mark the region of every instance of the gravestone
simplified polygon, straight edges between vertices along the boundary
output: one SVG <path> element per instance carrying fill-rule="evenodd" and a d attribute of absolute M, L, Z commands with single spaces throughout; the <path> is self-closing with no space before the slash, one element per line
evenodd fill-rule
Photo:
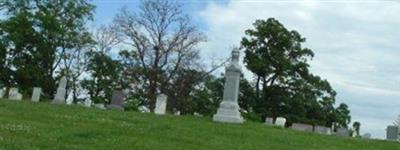
<path fill-rule="evenodd" d="M 371 134 L 370 133 L 367 133 L 363 134 L 362 138 L 365 139 L 370 139 L 371 138 Z"/>
<path fill-rule="evenodd" d="M 313 126 L 308 124 L 294 123 L 293 123 L 291 127 L 291 129 L 299 131 L 312 132 L 313 130 Z"/>
<path fill-rule="evenodd" d="M 139 106 L 138 110 L 143 113 L 147 113 L 151 112 L 149 108 L 145 106 Z"/>
<path fill-rule="evenodd" d="M 217 122 L 239 123 L 243 123 L 244 121 L 239 111 L 240 108 L 238 104 L 239 84 L 241 73 L 241 68 L 239 65 L 239 56 L 240 54 L 239 49 L 235 48 L 232 52 L 231 56 L 231 60 L 230 62 L 225 69 L 225 81 L 224 86 L 223 99 L 218 108 L 217 113 L 213 116 L 213 120 Z"/>
<path fill-rule="evenodd" d="M 65 97 L 66 93 L 66 89 L 67 81 L 66 77 L 62 77 L 60 81 L 59 82 L 58 88 L 57 89 L 56 94 L 52 103 L 57 104 L 65 104 L 66 102 Z"/>
<path fill-rule="evenodd" d="M 42 91 L 42 89 L 38 87 L 34 87 L 33 90 L 32 94 L 31 101 L 35 102 L 39 102 Z"/>
<path fill-rule="evenodd" d="M 154 109 L 155 114 L 159 114 L 161 115 L 165 114 L 166 110 L 167 100 L 167 96 L 165 94 L 161 94 L 157 96 L 156 106 L 155 107 L 155 111 Z"/>
<path fill-rule="evenodd" d="M 85 98 L 84 105 L 83 106 L 87 107 L 91 107 L 92 103 L 91 99 L 87 98 L 86 100 Z"/>
<path fill-rule="evenodd" d="M 336 134 L 336 135 L 346 137 L 351 136 L 348 134 L 350 134 L 348 129 L 346 128 L 338 128 Z"/>
<path fill-rule="evenodd" d="M 101 109 L 103 110 L 106 109 L 104 105 L 105 104 L 98 103 L 100 104 L 96 104 L 92 105 L 96 108 Z"/>
<path fill-rule="evenodd" d="M 111 109 L 124 110 L 123 105 L 123 101 L 126 95 L 125 95 L 124 91 L 118 90 L 114 91 L 113 92 L 112 99 L 110 105 L 107 106 L 108 109 Z"/>
<path fill-rule="evenodd" d="M 4 98 L 5 93 L 5 89 L 0 89 L 0 99 L 3 98 Z"/>
<path fill-rule="evenodd" d="M 22 100 L 22 93 L 21 95 L 18 91 L 18 88 L 10 88 L 9 93 L 9 97 L 7 97 L 11 100 L 18 100 L 16 101 Z"/>
<path fill-rule="evenodd" d="M 286 119 L 286 118 L 281 117 L 277 117 L 275 123 L 276 126 L 285 127 Z"/>
<path fill-rule="evenodd" d="M 266 117 L 265 120 L 265 124 L 268 125 L 273 125 L 273 118 L 269 117 Z"/>
<path fill-rule="evenodd" d="M 399 133 L 399 128 L 398 126 L 390 125 L 388 127 L 387 125 L 386 134 L 386 139 L 389 140 L 395 141 L 399 139 L 398 135 Z"/>
<path fill-rule="evenodd" d="M 327 135 L 331 134 L 331 128 L 326 127 L 322 126 L 314 126 L 314 132 L 316 133 L 323 134 L 327 134 Z"/>

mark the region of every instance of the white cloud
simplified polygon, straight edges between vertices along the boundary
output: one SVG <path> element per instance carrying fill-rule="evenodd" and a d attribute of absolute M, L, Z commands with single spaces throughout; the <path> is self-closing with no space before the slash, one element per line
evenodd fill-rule
<path fill-rule="evenodd" d="M 328 79 L 338 92 L 338 102 L 346 102 L 352 111 L 353 120 L 359 121 L 363 124 L 362 131 L 372 133 L 374 137 L 384 138 L 386 125 L 391 124 L 399 112 L 396 106 L 400 106 L 398 99 L 400 95 L 400 70 L 398 66 L 400 53 L 400 32 L 399 28 L 400 20 L 396 19 L 400 13 L 400 3 L 388 1 L 354 1 L 350 2 L 342 1 L 329 1 L 325 2 L 308 0 L 304 1 L 260 1 L 252 0 L 248 1 L 232 0 L 225 5 L 210 2 L 198 15 L 206 22 L 208 30 L 206 32 L 210 40 L 202 46 L 204 57 L 225 58 L 230 54 L 230 46 L 239 44 L 245 30 L 252 27 L 252 23 L 257 19 L 266 19 L 270 17 L 275 17 L 289 29 L 299 31 L 307 40 L 306 46 L 312 49 L 316 55 L 311 64 L 311 68 L 314 73 Z M 247 77 L 251 74 L 247 72 Z"/>

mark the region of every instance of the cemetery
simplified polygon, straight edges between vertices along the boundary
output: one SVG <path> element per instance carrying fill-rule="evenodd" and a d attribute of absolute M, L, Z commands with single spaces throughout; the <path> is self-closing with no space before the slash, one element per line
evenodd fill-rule
<path fill-rule="evenodd" d="M 346 99 L 360 96 L 354 88 L 361 88 L 374 94 L 390 97 L 398 93 L 369 87 L 332 76 L 332 68 L 315 70 L 314 66 L 321 67 L 326 56 L 314 62 L 314 55 L 325 51 L 312 41 L 322 40 L 313 38 L 309 43 L 303 35 L 312 36 L 307 32 L 297 32 L 298 28 L 285 20 L 272 16 L 246 22 L 246 29 L 241 28 L 240 40 L 230 47 L 218 48 L 208 57 L 205 53 L 211 48 L 206 46 L 209 38 L 224 46 L 231 42 L 220 40 L 227 37 L 215 35 L 196 18 L 192 11 L 186 2 L 169 0 L 140 0 L 131 7 L 122 7 L 100 23 L 95 21 L 98 14 L 97 9 L 104 11 L 105 4 L 120 6 L 133 2 L 71 0 L 67 1 L 19 1 L 5 0 L 0 3 L 0 149 L 186 149 L 248 149 L 345 150 L 392 150 L 400 149 L 400 116 L 391 124 L 386 121 L 376 125 L 381 114 L 369 115 L 366 122 L 360 112 L 374 103 Z M 206 1 L 197 3 L 214 9 L 204 9 L 210 12 L 223 5 Z M 242 6 L 251 6 L 239 1 L 228 1 L 228 5 L 237 2 Z M 228 13 L 234 20 L 247 19 L 238 17 Z M 298 2 L 309 6 L 311 1 Z M 293 1 L 284 5 L 294 5 Z M 270 4 L 282 4 L 277 1 Z M 252 3 L 267 4 L 257 1 Z M 89 27 L 92 22 L 97 25 Z M 204 12 L 201 17 L 207 17 Z M 357 69 L 351 68 L 347 72 Z"/>

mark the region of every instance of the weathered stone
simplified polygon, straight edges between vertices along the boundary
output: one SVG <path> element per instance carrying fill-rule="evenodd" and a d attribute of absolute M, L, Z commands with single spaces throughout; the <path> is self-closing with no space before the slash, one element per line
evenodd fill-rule
<path fill-rule="evenodd" d="M 22 100 L 22 93 L 21 95 L 18 91 L 18 88 L 10 88 L 9 93 L 9 97 L 7 97 L 11 100 L 18 100 L 16 101 Z"/>
<path fill-rule="evenodd" d="M 326 127 L 322 126 L 314 126 L 314 132 L 316 133 L 323 134 L 327 134 L 327 135 L 331 134 L 331 128 Z"/>
<path fill-rule="evenodd" d="M 365 139 L 370 139 L 371 138 L 371 134 L 370 133 L 367 133 L 363 134 L 362 138 Z"/>
<path fill-rule="evenodd" d="M 277 117 L 275 123 L 276 126 L 285 127 L 286 122 L 286 118 L 281 117 Z"/>
<path fill-rule="evenodd" d="M 91 99 L 87 98 L 89 99 L 85 99 L 84 104 L 85 107 L 91 107 L 92 103 Z"/>
<path fill-rule="evenodd" d="M 239 123 L 243 123 L 244 121 L 239 111 L 240 108 L 238 104 L 239 84 L 241 73 L 241 68 L 239 65 L 239 57 L 240 53 L 238 49 L 234 49 L 232 52 L 231 61 L 225 70 L 225 80 L 223 98 L 222 102 L 221 102 L 216 114 L 213 116 L 213 120 L 217 122 Z"/>
<path fill-rule="evenodd" d="M 313 126 L 308 124 L 294 123 L 293 123 L 291 127 L 291 129 L 295 130 L 300 131 L 312 132 L 313 130 Z"/>
<path fill-rule="evenodd" d="M 273 125 L 273 118 L 269 117 L 266 117 L 265 120 L 265 124 L 268 125 Z"/>
<path fill-rule="evenodd" d="M 341 128 L 337 129 L 336 135 L 345 137 L 349 137 L 350 135 L 349 130 L 346 128 Z"/>
<path fill-rule="evenodd" d="M 155 114 L 159 114 L 162 115 L 166 113 L 167 97 L 165 94 L 161 94 L 157 96 L 156 106 L 154 112 Z"/>
<path fill-rule="evenodd" d="M 98 103 L 100 104 L 96 104 L 92 105 L 96 108 L 101 109 L 103 110 L 106 109 L 104 105 L 105 104 Z"/>
<path fill-rule="evenodd" d="M 39 102 L 40 101 L 40 97 L 42 92 L 42 89 L 38 87 L 34 87 L 33 90 L 32 94 L 31 101 L 35 102 Z"/>
<path fill-rule="evenodd" d="M 399 128 L 398 126 L 390 125 L 388 127 L 387 125 L 386 134 L 386 139 L 388 140 L 397 141 L 399 138 L 398 133 L 399 135 Z"/>
<path fill-rule="evenodd" d="M 56 94 L 52 103 L 57 104 L 65 104 L 66 102 L 65 98 L 66 94 L 66 87 L 67 81 L 66 77 L 62 77 L 60 81 L 59 82 L 58 88 L 57 89 Z"/>
<path fill-rule="evenodd" d="M 124 91 L 116 90 L 118 91 L 114 91 L 112 97 L 111 104 L 106 107 L 109 109 L 111 109 L 124 110 L 123 105 L 123 101 L 125 97 L 126 96 Z"/>

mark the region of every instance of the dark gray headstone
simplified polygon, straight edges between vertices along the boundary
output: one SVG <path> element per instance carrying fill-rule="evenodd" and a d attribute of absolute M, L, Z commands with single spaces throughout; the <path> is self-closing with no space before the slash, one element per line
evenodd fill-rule
<path fill-rule="evenodd" d="M 386 138 L 387 140 L 391 140 L 395 141 L 398 140 L 399 136 L 398 138 L 399 131 L 399 127 L 397 126 L 389 125 L 388 127 L 387 125 L 386 134 Z"/>
<path fill-rule="evenodd" d="M 126 95 L 125 96 L 125 92 L 121 91 L 114 91 L 112 97 L 112 99 L 110 105 L 107 106 L 107 108 L 112 109 L 116 109 L 121 110 L 125 109 L 123 107 L 123 101 Z"/>

